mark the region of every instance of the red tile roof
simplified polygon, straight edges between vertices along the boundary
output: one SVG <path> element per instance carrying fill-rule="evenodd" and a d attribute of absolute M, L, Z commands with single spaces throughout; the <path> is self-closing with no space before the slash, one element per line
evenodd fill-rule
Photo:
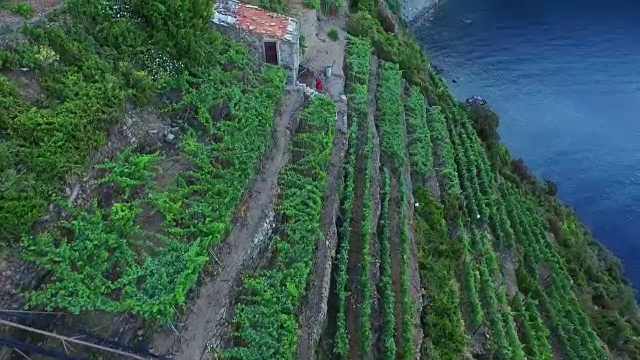
<path fill-rule="evenodd" d="M 214 7 L 214 16 L 212 20 L 216 24 L 224 26 L 232 26 L 249 33 L 265 35 L 288 41 L 297 41 L 298 25 L 297 20 L 275 13 L 269 12 L 256 6 L 246 4 L 233 0 L 216 0 Z"/>
<path fill-rule="evenodd" d="M 260 8 L 242 3 L 239 3 L 236 14 L 237 18 L 236 26 L 245 31 L 251 33 L 274 36 L 279 39 L 284 39 L 289 25 L 289 18 L 279 14 L 266 11 Z"/>

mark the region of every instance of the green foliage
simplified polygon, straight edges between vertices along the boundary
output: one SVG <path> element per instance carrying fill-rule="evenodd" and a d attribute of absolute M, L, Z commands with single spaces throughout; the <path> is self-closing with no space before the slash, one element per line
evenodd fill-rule
<path fill-rule="evenodd" d="M 49 309 L 66 309 L 76 314 L 83 311 L 131 311 L 144 317 L 164 320 L 172 317 L 175 303 L 184 303 L 186 292 L 194 282 L 198 270 L 207 258 L 201 255 L 193 256 L 193 250 L 198 248 L 197 242 L 188 248 L 167 237 L 154 238 L 150 233 L 142 230 L 136 222 L 140 209 L 136 203 L 116 203 L 108 210 L 101 210 L 94 205 L 89 210 L 69 209 L 74 220 L 61 222 L 62 231 L 42 233 L 34 237 L 27 236 L 23 240 L 23 257 L 51 272 L 50 280 L 41 288 L 28 294 L 28 305 L 41 305 Z M 151 241 L 163 243 L 164 249 L 156 250 Z M 73 233 L 70 238 L 64 237 L 63 232 Z"/>
<path fill-rule="evenodd" d="M 350 227 L 352 216 L 352 208 L 354 203 L 355 193 L 355 177 L 356 155 L 357 132 L 358 124 L 352 121 L 349 131 L 348 139 L 349 145 L 347 152 L 343 187 L 342 188 L 342 195 L 341 213 L 343 217 L 343 224 L 339 230 L 340 244 L 338 249 L 337 260 L 338 272 L 337 270 L 336 288 L 338 299 L 336 322 L 336 333 L 334 343 L 333 352 L 344 357 L 348 350 L 348 337 L 346 325 L 346 313 L 348 290 L 347 286 L 349 253 L 351 236 L 350 231 Z"/>
<path fill-rule="evenodd" d="M 402 74 L 397 65 L 392 63 L 382 62 L 380 69 L 380 74 L 377 92 L 377 117 L 380 136 L 380 140 L 381 152 L 390 163 L 391 167 L 394 171 L 403 167 L 406 160 L 404 138 L 403 112 L 402 97 L 402 85 L 401 87 Z"/>
<path fill-rule="evenodd" d="M 421 283 L 429 297 L 433 301 L 425 302 L 421 313 L 421 320 L 424 330 L 424 337 L 423 346 L 421 350 L 422 358 L 429 359 L 443 359 L 452 360 L 461 358 L 466 347 L 465 328 L 461 310 L 461 295 L 455 272 L 456 265 L 459 260 L 461 250 L 459 242 L 450 242 L 448 236 L 443 207 L 431 194 L 427 189 L 417 186 L 414 190 L 414 197 L 419 206 L 415 208 L 414 220 L 416 227 L 416 243 L 418 250 L 418 264 L 420 273 Z"/>
<path fill-rule="evenodd" d="M 431 136 L 431 142 L 434 148 L 434 165 L 438 174 L 441 179 L 441 187 L 446 194 L 452 199 L 457 200 L 461 194 L 460 186 L 454 156 L 454 149 L 450 141 L 445 117 L 441 113 L 440 107 L 435 106 L 429 109 L 427 116 L 427 123 L 429 127 L 429 132 Z"/>
<path fill-rule="evenodd" d="M 125 192 L 125 198 L 129 198 L 133 189 L 137 186 L 142 185 L 147 185 L 150 181 L 154 164 L 160 157 L 159 153 L 149 154 L 138 154 L 133 152 L 132 148 L 127 148 L 119 155 L 116 161 L 98 165 L 97 168 L 108 170 L 108 174 L 98 181 L 101 183 L 113 183 Z"/>
<path fill-rule="evenodd" d="M 328 32 L 327 34 L 330 39 L 334 41 L 340 40 L 339 39 L 339 34 L 337 29 L 335 28 L 331 28 Z"/>
<path fill-rule="evenodd" d="M 346 48 L 347 56 L 346 55 L 347 75 L 347 80 L 350 88 L 356 85 L 368 85 L 371 68 L 371 62 L 372 46 L 370 41 L 366 38 L 364 38 L 349 36 Z"/>
<path fill-rule="evenodd" d="M 163 238 L 164 244 L 146 256 L 137 243 L 122 247 L 121 251 L 128 256 L 128 262 L 123 263 L 123 274 L 132 274 L 111 284 L 86 283 L 85 277 L 89 274 L 82 272 L 73 276 L 72 280 L 86 284 L 86 292 L 93 294 L 91 298 L 83 299 L 80 294 L 64 290 L 76 287 L 61 275 L 53 278 L 45 291 L 33 295 L 32 303 L 42 303 L 52 307 L 65 307 L 75 311 L 90 310 L 129 311 L 166 321 L 173 313 L 175 305 L 184 303 L 186 292 L 194 285 L 199 270 L 207 258 L 206 254 L 210 246 L 216 243 L 227 228 L 236 205 L 253 172 L 270 136 L 270 127 L 277 100 L 281 97 L 285 74 L 279 68 L 269 68 L 263 77 L 255 77 L 256 86 L 248 90 L 233 112 L 234 126 L 219 126 L 215 134 L 225 140 L 218 143 L 199 143 L 192 133 L 184 139 L 183 148 L 197 166 L 184 177 L 199 180 L 195 186 L 180 182 L 180 186 L 173 192 L 152 195 L 151 202 L 164 214 L 166 231 L 185 242 L 180 243 L 168 238 Z M 104 166 L 112 170 L 105 181 L 114 181 L 128 187 L 149 178 L 148 166 L 154 160 L 154 155 L 133 155 L 126 151 L 116 163 Z M 25 256 L 43 266 L 53 266 L 36 254 L 63 251 L 73 258 L 83 259 L 85 255 L 73 246 L 80 244 L 79 240 L 89 236 L 81 232 L 69 246 L 56 249 L 52 242 L 28 240 L 24 246 L 31 245 Z M 94 249 L 99 257 L 99 251 L 112 251 L 110 242 L 99 240 L 112 237 L 111 220 L 95 215 L 91 226 L 83 228 L 107 229 L 95 239 Z M 138 289 L 120 298 L 105 298 L 111 288 Z M 61 262 L 53 273 L 69 274 L 69 266 Z M 209 159 L 219 158 L 223 153 L 228 166 L 224 168 Z M 135 227 L 130 232 L 137 234 L 135 238 L 148 235 Z M 237 130 L 244 126 L 256 130 L 250 133 Z M 80 212 L 76 217 L 89 215 Z M 193 227 L 194 220 L 201 225 Z M 203 83 L 203 87 L 216 85 Z M 180 200 L 189 197 L 188 203 Z M 102 270 L 109 274 L 107 267 Z"/>
<path fill-rule="evenodd" d="M 373 213 L 372 190 L 371 183 L 373 167 L 373 131 L 366 115 L 367 111 L 364 111 L 365 116 L 357 118 L 361 134 L 365 134 L 364 153 L 362 160 L 364 167 L 364 184 L 361 226 L 361 249 L 362 257 L 359 270 L 360 310 L 360 354 L 363 359 L 372 351 L 373 334 L 372 336 L 372 312 L 373 290 L 371 284 L 370 274 L 371 258 L 371 240 L 373 232 L 372 226 L 373 220 Z"/>
<path fill-rule="evenodd" d="M 333 15 L 338 14 L 342 11 L 344 4 L 344 0 L 319 0 L 320 3 L 321 1 L 322 12 L 325 14 Z"/>
<path fill-rule="evenodd" d="M 376 12 L 378 0 L 356 0 L 358 1 L 354 1 L 354 2 L 351 6 L 356 9 L 360 12 L 362 12 L 370 14 L 375 14 Z"/>
<path fill-rule="evenodd" d="M 502 327 L 504 336 L 492 336 L 493 348 L 498 350 L 506 343 L 508 352 L 500 351 L 494 355 L 509 358 L 524 357 L 515 330 L 512 313 L 489 312 L 490 318 L 484 315 L 482 308 L 503 310 L 505 301 L 504 289 L 491 287 L 494 299 L 481 295 L 483 285 L 487 294 L 489 282 L 502 281 L 493 244 L 499 250 L 509 247 L 519 254 L 518 278 L 520 290 L 531 294 L 538 293 L 533 270 L 541 249 L 529 246 L 522 251 L 519 243 L 534 235 L 524 235 L 511 217 L 506 205 L 510 198 L 496 191 L 503 183 L 495 179 L 496 172 L 536 197 L 538 207 L 544 208 L 550 221 L 552 231 L 560 247 L 549 254 L 556 254 L 566 261 L 566 271 L 580 294 L 578 305 L 574 304 L 571 296 L 563 298 L 552 292 L 540 294 L 537 304 L 528 298 L 517 313 L 526 319 L 526 327 L 531 330 L 522 340 L 526 355 L 535 358 L 548 358 L 550 349 L 545 324 L 539 320 L 544 318 L 569 358 L 601 358 L 601 349 L 592 343 L 590 325 L 585 321 L 583 307 L 587 310 L 594 328 L 610 348 L 636 358 L 640 348 L 637 340 L 640 329 L 637 309 L 632 292 L 609 254 L 604 250 L 583 230 L 576 231 L 573 224 L 580 224 L 572 214 L 570 222 L 564 219 L 570 211 L 548 196 L 555 193 L 555 187 L 546 185 L 532 177 L 522 180 L 513 175 L 516 169 L 509 169 L 512 160 L 506 148 L 500 144 L 497 133 L 498 117 L 487 107 L 467 109 L 452 98 L 442 80 L 430 70 L 420 48 L 411 37 L 401 29 L 395 34 L 386 33 L 372 12 L 360 11 L 351 15 L 348 28 L 350 34 L 370 38 L 381 59 L 398 63 L 408 81 L 427 97 L 429 104 L 438 106 L 440 128 L 433 129 L 433 113 L 429 117 L 429 135 L 433 143 L 434 163 L 443 190 L 443 201 L 448 218 L 454 227 L 464 227 L 459 221 L 469 224 L 469 218 L 479 214 L 483 220 L 473 226 L 487 226 L 490 237 L 473 235 L 472 240 L 460 237 L 463 247 L 462 274 L 470 306 L 472 323 L 479 326 L 487 319 L 490 327 Z M 413 176 L 419 167 L 412 152 L 412 133 L 408 96 L 406 105 L 408 144 Z M 422 351 L 430 358 L 442 358 L 433 355 L 434 345 L 428 338 Z M 479 266 L 478 260 L 486 256 L 486 264 Z M 587 330 L 576 333 L 576 326 Z M 451 134 L 459 134 L 456 139 L 450 139 Z M 464 206 L 464 216 L 459 210 Z M 570 338 L 569 333 L 577 335 Z"/>
<path fill-rule="evenodd" d="M 190 158 L 195 165 L 194 169 L 183 176 L 190 181 L 183 181 L 177 192 L 181 198 L 187 199 L 168 225 L 170 233 L 189 239 L 200 239 L 206 248 L 217 244 L 220 238 L 229 230 L 234 211 L 251 179 L 261 158 L 268 146 L 272 127 L 274 113 L 283 93 L 285 75 L 281 68 L 269 66 L 263 74 L 250 79 L 248 85 L 236 84 L 234 89 L 226 90 L 232 93 L 242 93 L 230 104 L 231 112 L 229 120 L 217 123 L 212 129 L 211 138 L 219 141 L 199 141 L 195 131 L 190 131 L 182 140 L 181 148 Z M 208 104 L 211 99 L 201 95 L 212 93 L 220 84 L 214 81 L 208 83 L 209 75 L 205 73 L 204 78 L 191 79 L 200 87 L 192 87 L 185 94 L 183 99 L 198 99 Z M 185 106 L 207 109 L 203 103 L 185 103 Z"/>
<path fill-rule="evenodd" d="M 380 58 L 386 61 L 397 63 L 403 72 L 405 77 L 411 84 L 420 86 L 423 90 L 432 89 L 435 87 L 432 80 L 429 77 L 429 69 L 427 59 L 421 47 L 414 39 L 409 30 L 402 30 L 397 33 L 389 33 L 384 30 L 379 21 L 373 15 L 375 11 L 370 12 L 360 11 L 350 15 L 348 25 L 348 33 L 355 36 L 370 38 Z M 445 87 L 442 92 L 450 97 Z"/>
<path fill-rule="evenodd" d="M 52 277 L 40 290 L 29 295 L 30 303 L 75 311 L 128 311 L 146 317 L 169 322 L 177 306 L 184 304 L 187 292 L 195 284 L 199 271 L 208 258 L 209 248 L 218 243 L 229 227 L 235 209 L 269 142 L 275 109 L 283 93 L 285 74 L 281 68 L 268 67 L 261 73 L 245 49 L 209 27 L 210 3 L 194 1 L 168 2 L 159 1 L 122 5 L 115 14 L 111 1 L 96 2 L 74 0 L 68 2 L 66 9 L 74 21 L 61 23 L 46 29 L 31 28 L 28 33 L 33 42 L 17 49 L 18 64 L 39 71 L 41 85 L 50 99 L 43 108 L 32 108 L 6 117 L 12 147 L 0 146 L 0 150 L 12 149 L 10 165 L 20 163 L 26 170 L 23 174 L 11 169 L 3 179 L 17 189 L 30 186 L 39 190 L 36 205 L 43 208 L 51 190 L 68 172 L 85 163 L 87 153 L 103 142 L 106 127 L 121 120 L 126 100 L 133 94 L 138 100 L 171 84 L 183 93 L 180 103 L 173 105 L 176 110 L 195 109 L 198 120 L 208 126 L 210 137 L 196 137 L 197 126 L 185 135 L 180 146 L 194 167 L 179 175 L 176 186 L 166 190 L 143 189 L 150 193 L 137 194 L 133 189 L 150 181 L 156 156 L 136 154 L 126 150 L 114 163 L 102 166 L 110 171 L 101 182 L 114 182 L 125 194 L 108 209 L 71 209 L 71 220 L 62 224 L 62 229 L 23 238 L 24 257 L 53 272 Z M 140 210 L 161 212 L 163 220 L 161 235 L 147 233 L 137 223 Z M 11 215 L 20 214 L 14 207 L 31 205 L 15 193 L 6 212 Z M 216 116 L 221 106 L 229 109 L 223 118 Z M 89 267 L 94 260 L 110 257 L 98 266 Z M 33 216 L 39 212 L 24 208 L 21 213 Z M 189 68 L 189 72 L 181 71 L 183 65 Z"/>
<path fill-rule="evenodd" d="M 433 167 L 433 155 L 429 130 L 426 124 L 426 110 L 424 98 L 420 91 L 416 86 L 412 86 L 405 102 L 405 109 L 408 140 L 407 144 L 410 161 L 412 175 L 415 175 L 419 179 L 423 179 L 432 174 L 434 170 Z"/>
<path fill-rule="evenodd" d="M 277 210 L 283 215 L 282 233 L 274 240 L 276 251 L 272 266 L 258 271 L 243 281 L 243 293 L 236 308 L 235 317 L 237 346 L 227 351 L 226 356 L 230 358 L 247 359 L 281 359 L 292 358 L 297 342 L 298 329 L 297 310 L 302 300 L 311 270 L 316 244 L 323 237 L 321 218 L 323 194 L 333 141 L 333 132 L 336 113 L 336 106 L 330 98 L 320 95 L 313 98 L 301 118 L 301 131 L 295 135 L 292 141 L 291 150 L 296 161 L 286 166 L 279 179 L 279 187 L 282 191 Z"/>
<path fill-rule="evenodd" d="M 479 137 L 485 144 L 493 143 L 497 143 L 501 140 L 498 133 L 499 121 L 498 115 L 485 105 L 479 105 L 477 106 L 473 106 L 469 108 L 469 117 Z"/>
<path fill-rule="evenodd" d="M 21 192 L 11 190 L 0 195 L 0 201 L 3 205 L 0 211 L 2 241 L 6 244 L 13 242 L 23 233 L 28 232 L 32 224 L 43 212 L 49 197 L 66 175 L 80 170 L 91 150 L 104 143 L 106 127 L 116 121 L 124 109 L 124 101 L 130 92 L 126 89 L 122 76 L 113 73 L 110 64 L 99 57 L 96 49 L 88 46 L 82 30 L 73 28 L 66 31 L 59 27 L 54 27 L 45 32 L 40 29 L 28 30 L 33 43 L 23 43 L 14 55 L 17 65 L 29 67 L 41 72 L 40 81 L 51 101 L 44 107 L 28 107 L 4 77 L 0 81 L 0 91 L 3 99 L 0 106 L 8 109 L 0 114 L 0 131 L 7 135 L 0 140 L 5 151 L 2 171 L 8 171 L 4 179 L 10 179 Z M 80 57 L 80 62 L 65 56 L 71 49 Z"/>
<path fill-rule="evenodd" d="M 348 107 L 348 118 L 350 122 L 349 133 L 349 147 L 347 153 L 344 179 L 342 203 L 341 207 L 343 218 L 343 225 L 340 230 L 340 245 L 337 262 L 338 268 L 336 283 L 338 299 L 337 327 L 333 347 L 333 352 L 343 357 L 347 354 L 349 345 L 346 324 L 346 301 L 349 291 L 347 282 L 348 276 L 349 251 L 351 242 L 359 240 L 351 238 L 352 215 L 356 189 L 355 178 L 355 171 L 358 154 L 363 152 L 358 145 L 358 131 L 367 123 L 368 109 L 367 101 L 369 78 L 371 67 L 370 63 L 372 47 L 369 41 L 350 36 L 347 46 L 346 63 L 346 73 L 349 103 L 353 105 Z"/>
<path fill-rule="evenodd" d="M 322 0 L 305 0 L 305 5 L 308 7 L 317 11 L 320 11 L 321 1 Z"/>
<path fill-rule="evenodd" d="M 381 345 L 382 349 L 380 355 L 382 359 L 390 359 L 392 360 L 396 358 L 396 346 L 394 338 L 395 332 L 395 318 L 394 309 L 395 297 L 392 289 L 391 278 L 390 236 L 389 231 L 389 213 L 390 181 L 388 172 L 385 168 L 382 176 L 381 199 L 381 211 L 378 226 L 380 269 L 380 278 L 378 286 L 381 299 L 382 315 Z"/>
<path fill-rule="evenodd" d="M 34 11 L 32 7 L 29 3 L 11 3 L 8 8 L 10 11 L 23 17 L 26 19 L 30 19 L 34 15 Z M 2 7 L 2 4 L 0 4 L 0 7 Z"/>
<path fill-rule="evenodd" d="M 288 13 L 288 2 L 285 0 L 251 0 L 246 3 L 258 6 L 269 11 L 281 13 Z M 310 8 L 314 9 L 319 10 L 319 0 L 305 0 L 304 4 Z"/>
<path fill-rule="evenodd" d="M 573 286 L 563 261 L 558 255 L 551 242 L 547 240 L 538 214 L 531 205 L 530 201 L 518 194 L 511 185 L 504 185 L 503 190 L 506 195 L 509 212 L 515 226 L 522 239 L 524 271 L 519 271 L 519 282 L 528 281 L 527 289 L 532 300 L 536 300 L 544 311 L 550 327 L 551 332 L 555 335 L 561 345 L 566 356 L 571 359 L 588 358 L 600 359 L 606 357 L 590 325 L 586 314 L 572 290 Z M 539 316 L 533 304 L 526 304 L 528 308 L 528 320 L 531 324 L 532 332 L 527 338 L 529 353 L 539 353 L 541 357 L 548 357 L 548 346 L 540 341 L 549 331 L 537 324 Z M 538 264 L 542 264 L 549 270 L 549 278 L 542 282 L 538 282 L 539 277 Z"/>

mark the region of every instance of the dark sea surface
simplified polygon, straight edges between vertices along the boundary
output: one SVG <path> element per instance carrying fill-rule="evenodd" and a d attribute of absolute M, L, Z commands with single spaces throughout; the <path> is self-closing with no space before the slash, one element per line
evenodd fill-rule
<path fill-rule="evenodd" d="M 444 0 L 428 23 L 423 22 L 414 28 L 417 37 L 426 49 L 432 61 L 445 69 L 443 76 L 448 80 L 450 89 L 461 100 L 471 95 L 481 95 L 501 117 L 500 136 L 514 157 L 522 157 L 535 174 L 556 181 L 559 187 L 559 197 L 574 208 L 596 238 L 622 260 L 627 275 L 636 288 L 640 288 L 640 1 L 624 0 Z M 450 81 L 454 78 L 459 80 L 455 85 Z"/>

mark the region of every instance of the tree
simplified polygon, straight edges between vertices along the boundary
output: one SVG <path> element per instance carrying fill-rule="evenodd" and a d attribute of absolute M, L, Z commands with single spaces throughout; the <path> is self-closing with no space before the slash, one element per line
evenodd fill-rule
<path fill-rule="evenodd" d="M 499 143 L 500 139 L 497 129 L 499 125 L 499 117 L 491 108 L 485 105 L 477 105 L 469 107 L 469 116 L 476 131 L 481 140 L 489 147 L 493 147 L 493 143 Z"/>
<path fill-rule="evenodd" d="M 174 51 L 173 58 L 186 58 L 195 65 L 201 65 L 206 62 L 205 53 L 206 49 L 201 48 L 201 38 L 204 34 L 203 30 L 208 26 L 213 14 L 211 2 L 207 0 L 129 0 L 133 15 L 145 24 L 150 32 L 154 33 L 156 42 L 160 45 L 166 45 Z"/>
<path fill-rule="evenodd" d="M 558 190 L 557 183 L 556 185 L 553 181 L 546 179 L 544 181 L 544 185 L 545 193 L 550 196 L 556 196 Z"/>

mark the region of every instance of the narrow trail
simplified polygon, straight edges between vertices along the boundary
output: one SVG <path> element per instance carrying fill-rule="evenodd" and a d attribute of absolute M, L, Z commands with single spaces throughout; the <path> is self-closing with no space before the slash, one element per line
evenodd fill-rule
<path fill-rule="evenodd" d="M 358 132 L 357 155 L 355 177 L 355 193 L 352 216 L 350 227 L 351 231 L 351 244 L 349 248 L 348 275 L 348 286 L 350 293 L 347 299 L 346 320 L 349 337 L 349 359 L 356 359 L 360 358 L 359 352 L 360 344 L 360 331 L 359 306 L 361 302 L 359 295 L 359 276 L 360 264 L 362 260 L 362 239 L 363 201 L 365 196 L 372 196 L 369 194 L 364 194 L 364 182 L 365 166 L 364 149 L 366 141 L 366 135 L 367 127 L 375 129 L 370 121 L 373 118 L 368 118 L 365 127 L 359 127 Z M 375 115 L 376 110 L 375 95 L 377 87 L 378 73 L 378 60 L 376 56 L 371 56 L 371 70 L 369 86 L 369 105 L 370 117 Z M 374 209 L 380 210 L 379 200 L 377 206 L 374 203 Z"/>
<path fill-rule="evenodd" d="M 420 349 L 422 345 L 423 333 L 420 317 L 422 310 L 422 288 L 419 269 L 418 259 L 419 253 L 417 241 L 418 237 L 415 226 L 414 220 L 415 200 L 413 196 L 413 185 L 410 174 L 410 167 L 407 162 L 403 170 L 405 184 L 400 184 L 406 187 L 407 195 L 407 217 L 409 233 L 409 250 L 408 259 L 409 289 L 410 303 L 412 307 L 413 341 L 413 349 L 416 349 L 415 359 L 420 359 Z"/>
<path fill-rule="evenodd" d="M 412 307 L 412 312 L 411 316 L 413 331 L 413 341 L 411 345 L 415 351 L 414 359 L 420 359 L 420 350 L 422 345 L 423 335 L 423 331 L 420 318 L 422 310 L 422 288 L 418 260 L 419 253 L 417 242 L 418 237 L 414 221 L 415 200 L 413 196 L 413 183 L 410 162 L 406 160 L 405 164 L 401 170 L 405 183 L 398 186 L 405 186 L 406 196 L 406 204 L 401 204 L 406 207 L 406 217 L 408 224 L 408 264 L 409 286 L 409 300 Z M 403 112 L 401 120 L 405 142 L 405 148 L 408 148 L 408 132 L 406 116 L 406 112 Z M 432 187 L 431 181 L 435 181 L 435 174 L 430 174 L 424 184 L 429 188 Z M 407 90 L 408 84 L 403 79 L 403 88 Z M 406 97 L 407 92 L 405 90 L 403 100 L 406 105 Z M 434 187 L 437 189 L 437 180 Z M 411 156 L 407 153 L 407 159 Z M 425 105 L 427 105 L 425 98 Z M 427 126 L 425 122 L 424 126 Z"/>
<path fill-rule="evenodd" d="M 336 218 L 338 214 L 340 203 L 340 191 L 344 158 L 348 146 L 347 127 L 347 100 L 337 103 L 338 109 L 337 119 L 334 130 L 334 140 L 327 184 L 324 192 L 322 222 L 324 237 L 319 240 L 314 261 L 313 280 L 310 286 L 300 318 L 298 347 L 297 348 L 298 359 L 315 359 L 314 350 L 322 334 L 323 326 L 327 319 L 328 303 L 332 265 L 337 246 L 337 237 Z"/>
<path fill-rule="evenodd" d="M 295 129 L 294 114 L 302 102 L 302 95 L 299 90 L 287 91 L 280 113 L 275 118 L 274 129 L 271 146 L 261 164 L 261 171 L 245 195 L 246 203 L 240 206 L 238 222 L 234 226 L 229 236 L 216 251 L 216 258 L 213 263 L 216 273 L 214 277 L 206 279 L 191 307 L 192 311 L 188 314 L 185 326 L 180 330 L 180 339 L 170 330 L 157 335 L 154 339 L 154 349 L 161 353 L 173 352 L 178 360 L 212 359 L 209 350 L 218 349 L 229 343 L 230 334 L 229 325 L 233 312 L 233 306 L 238 290 L 238 283 L 243 272 L 256 267 L 269 244 L 268 240 L 275 224 L 274 217 L 274 207 L 278 192 L 277 182 L 279 173 L 288 160 L 288 147 L 291 136 L 290 129 Z"/>
<path fill-rule="evenodd" d="M 396 175 L 392 173 L 390 177 L 389 219 L 389 238 L 391 265 L 391 280 L 393 292 L 395 295 L 394 312 L 395 318 L 395 340 L 399 350 L 402 339 L 402 314 L 401 281 L 400 269 L 401 265 L 400 242 L 400 212 L 403 205 L 400 200 L 399 187 Z"/>

